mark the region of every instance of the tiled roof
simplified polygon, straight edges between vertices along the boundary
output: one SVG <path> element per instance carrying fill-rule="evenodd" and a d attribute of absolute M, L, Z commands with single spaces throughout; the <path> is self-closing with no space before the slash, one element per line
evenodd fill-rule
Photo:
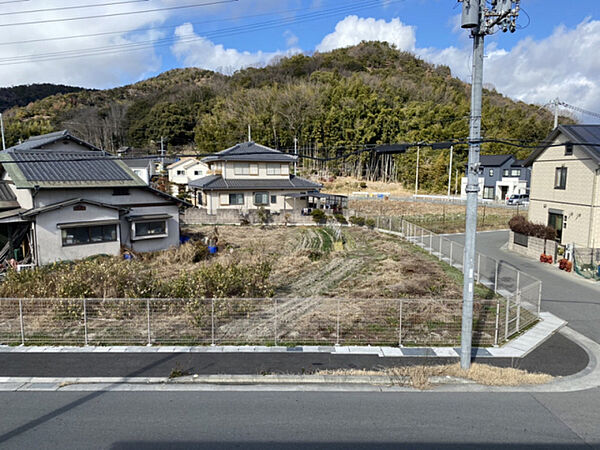
<path fill-rule="evenodd" d="M 290 176 L 289 178 L 273 179 L 224 179 L 219 175 L 213 175 L 190 181 L 188 186 L 208 191 L 215 190 L 270 190 L 274 189 L 281 190 L 309 190 L 320 189 L 322 185 L 297 176 Z"/>
<path fill-rule="evenodd" d="M 247 142 L 238 144 L 232 147 L 202 159 L 203 162 L 223 161 L 266 162 L 275 162 L 290 163 L 297 160 L 296 156 L 286 154 L 280 151 L 252 142 Z"/>
<path fill-rule="evenodd" d="M 131 159 L 123 158 L 123 161 L 128 167 L 133 168 L 146 168 L 154 162 L 151 158 L 141 158 Z"/>
<path fill-rule="evenodd" d="M 43 213 L 61 208 L 70 206 L 80 204 L 82 203 L 117 210 L 126 211 L 129 209 L 121 207 L 90 200 L 79 198 L 75 198 L 77 199 L 72 199 L 63 201 L 29 210 L 22 214 L 23 217 L 29 217 L 37 215 Z"/>
<path fill-rule="evenodd" d="M 18 200 L 17 199 L 13 192 L 8 185 L 8 183 L 4 181 L 0 181 L 0 202 L 15 202 Z"/>
<path fill-rule="evenodd" d="M 30 137 L 29 139 L 20 144 L 14 146 L 7 149 L 7 151 L 18 150 L 23 150 L 40 149 L 45 146 L 64 139 L 73 141 L 96 151 L 101 151 L 100 149 L 70 134 L 69 130 L 62 130 L 62 131 L 50 133 L 42 135 Z"/>
<path fill-rule="evenodd" d="M 480 165 L 484 167 L 499 167 L 505 164 L 509 159 L 514 158 L 514 156 L 510 155 L 480 155 Z"/>

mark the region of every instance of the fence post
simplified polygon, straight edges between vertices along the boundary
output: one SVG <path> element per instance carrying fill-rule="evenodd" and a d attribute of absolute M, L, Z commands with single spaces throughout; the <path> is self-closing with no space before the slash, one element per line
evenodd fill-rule
<path fill-rule="evenodd" d="M 380 226 L 380 216 L 377 216 L 376 222 L 376 226 L 379 230 Z"/>
<path fill-rule="evenodd" d="M 494 287 L 494 293 L 496 294 L 498 290 L 498 281 L 499 269 L 499 265 L 497 260 L 495 260 L 495 268 Z"/>
<path fill-rule="evenodd" d="M 421 243 L 423 246 L 423 248 L 425 248 L 424 233 L 424 228 L 421 227 Z"/>
<path fill-rule="evenodd" d="M 516 332 L 519 332 L 520 328 L 520 319 L 521 303 L 520 282 L 520 271 L 517 271 L 517 277 L 516 298 L 517 314 L 516 321 Z"/>
<path fill-rule="evenodd" d="M 84 328 L 84 345 L 88 347 L 88 335 L 87 316 L 87 302 L 85 298 L 83 300 L 83 308 Z"/>
<path fill-rule="evenodd" d="M 215 346 L 215 327 L 214 325 L 215 323 L 214 318 L 215 320 L 214 313 L 215 309 L 214 304 L 214 298 L 211 298 L 211 346 Z"/>
<path fill-rule="evenodd" d="M 389 220 L 389 231 L 392 231 L 392 218 L 390 215 Z"/>
<path fill-rule="evenodd" d="M 429 253 L 432 254 L 433 254 L 433 234 L 430 230 L 430 238 Z"/>
<path fill-rule="evenodd" d="M 340 301 L 339 296 L 336 300 L 337 304 L 337 308 L 336 327 L 336 344 L 334 345 L 339 346 L 340 344 Z"/>
<path fill-rule="evenodd" d="M 402 329 L 403 309 L 403 301 L 401 298 L 399 301 L 399 320 L 398 335 L 398 339 L 399 347 L 403 346 L 402 345 Z"/>
<path fill-rule="evenodd" d="M 274 298 L 274 345 L 277 346 L 278 322 L 277 319 L 277 309 L 278 307 L 277 302 L 277 298 Z"/>
<path fill-rule="evenodd" d="M 19 305 L 20 323 L 21 341 L 21 345 L 25 345 L 24 325 L 23 314 L 23 312 L 22 299 L 19 299 Z"/>
<path fill-rule="evenodd" d="M 480 269 L 481 259 L 481 255 L 482 254 L 478 253 L 477 268 L 477 283 L 481 282 L 480 281 Z"/>
<path fill-rule="evenodd" d="M 454 241 L 450 240 L 450 252 L 449 257 L 450 265 L 453 266 L 453 260 L 452 262 L 453 256 L 453 242 Z"/>
<path fill-rule="evenodd" d="M 498 346 L 499 342 L 498 343 L 499 337 L 499 320 L 500 306 L 500 302 L 501 301 L 497 300 L 496 308 L 495 329 L 494 346 Z"/>
<path fill-rule="evenodd" d="M 441 262 L 443 259 L 443 239 L 444 239 L 440 234 L 439 239 L 440 237 L 439 246 L 439 258 Z"/>
<path fill-rule="evenodd" d="M 509 327 L 509 322 L 510 314 L 509 316 L 510 306 L 510 297 L 507 297 L 506 301 L 506 305 L 505 324 L 505 341 L 509 340 L 508 339 Z"/>
<path fill-rule="evenodd" d="M 151 334 L 150 315 L 150 299 L 146 299 L 147 313 L 147 335 L 148 333 L 147 340 L 147 345 L 151 347 Z"/>

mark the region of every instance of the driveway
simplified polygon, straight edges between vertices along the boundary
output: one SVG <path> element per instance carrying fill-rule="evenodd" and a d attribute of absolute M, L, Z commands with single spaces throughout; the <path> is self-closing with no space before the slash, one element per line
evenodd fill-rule
<path fill-rule="evenodd" d="M 478 232 L 476 248 L 478 252 L 505 262 L 524 272 L 541 280 L 543 284 L 542 297 L 542 311 L 548 311 L 569 322 L 569 327 L 600 343 L 600 283 L 594 283 L 579 277 L 573 273 L 569 274 L 553 267 L 508 251 L 501 248 L 508 242 L 509 231 Z M 450 239 L 464 244 L 464 233 L 446 236 Z"/>

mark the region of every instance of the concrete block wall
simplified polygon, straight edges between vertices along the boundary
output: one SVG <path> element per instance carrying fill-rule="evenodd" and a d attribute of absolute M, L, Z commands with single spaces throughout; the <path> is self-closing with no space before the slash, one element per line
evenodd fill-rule
<path fill-rule="evenodd" d="M 252 224 L 260 224 L 261 221 L 256 211 L 251 211 L 242 214 L 239 210 L 234 210 L 228 209 L 218 210 L 216 214 L 208 214 L 205 209 L 195 208 L 189 208 L 184 212 L 183 220 L 184 224 L 226 224 L 239 225 L 244 218 Z M 298 212 L 289 212 L 284 215 L 283 213 L 279 214 L 273 214 L 269 216 L 269 224 L 282 225 L 286 223 L 286 218 L 288 224 L 303 225 L 309 225 L 314 224 L 313 217 L 302 215 Z"/>
<path fill-rule="evenodd" d="M 510 231 L 510 234 L 508 246 L 508 250 L 530 258 L 538 260 L 541 254 L 544 253 L 544 240 L 539 238 L 528 236 L 528 245 L 527 247 L 514 243 L 514 232 Z M 556 242 L 554 241 L 546 240 L 546 254 L 550 254 L 554 257 L 556 250 Z"/>

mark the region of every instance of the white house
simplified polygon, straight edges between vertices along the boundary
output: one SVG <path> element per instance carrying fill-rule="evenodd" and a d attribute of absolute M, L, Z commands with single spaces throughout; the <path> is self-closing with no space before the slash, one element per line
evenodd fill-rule
<path fill-rule="evenodd" d="M 123 162 L 140 178 L 149 186 L 153 177 L 157 174 L 156 169 L 156 165 L 152 158 L 123 158 Z"/>
<path fill-rule="evenodd" d="M 169 181 L 172 187 L 172 193 L 175 195 L 179 194 L 180 190 L 183 189 L 188 190 L 188 186 L 191 181 L 199 179 L 208 175 L 209 169 L 207 164 L 192 157 L 185 157 L 171 164 L 167 168 Z"/>
<path fill-rule="evenodd" d="M 11 258 L 16 250 L 22 260 L 28 259 L 38 265 L 64 260 L 73 260 L 99 254 L 119 255 L 122 246 L 140 252 L 160 250 L 179 245 L 179 208 L 192 205 L 150 187 L 130 170 L 124 162 L 73 136 L 67 130 L 32 138 L 0 153 L 0 175 L 3 185 L 8 186 L 19 207 L 0 213 L 0 228 L 5 236 L 2 256 Z"/>
<path fill-rule="evenodd" d="M 294 175 L 290 174 L 290 164 L 296 161 L 297 157 L 249 141 L 207 157 L 202 160 L 210 169 L 209 175 L 190 182 L 189 186 L 195 193 L 195 198 L 199 207 L 205 208 L 208 214 L 215 214 L 217 210 L 232 209 L 246 211 L 262 208 L 277 213 L 294 210 L 298 211 L 309 206 L 309 196 L 317 197 L 322 185 Z"/>

